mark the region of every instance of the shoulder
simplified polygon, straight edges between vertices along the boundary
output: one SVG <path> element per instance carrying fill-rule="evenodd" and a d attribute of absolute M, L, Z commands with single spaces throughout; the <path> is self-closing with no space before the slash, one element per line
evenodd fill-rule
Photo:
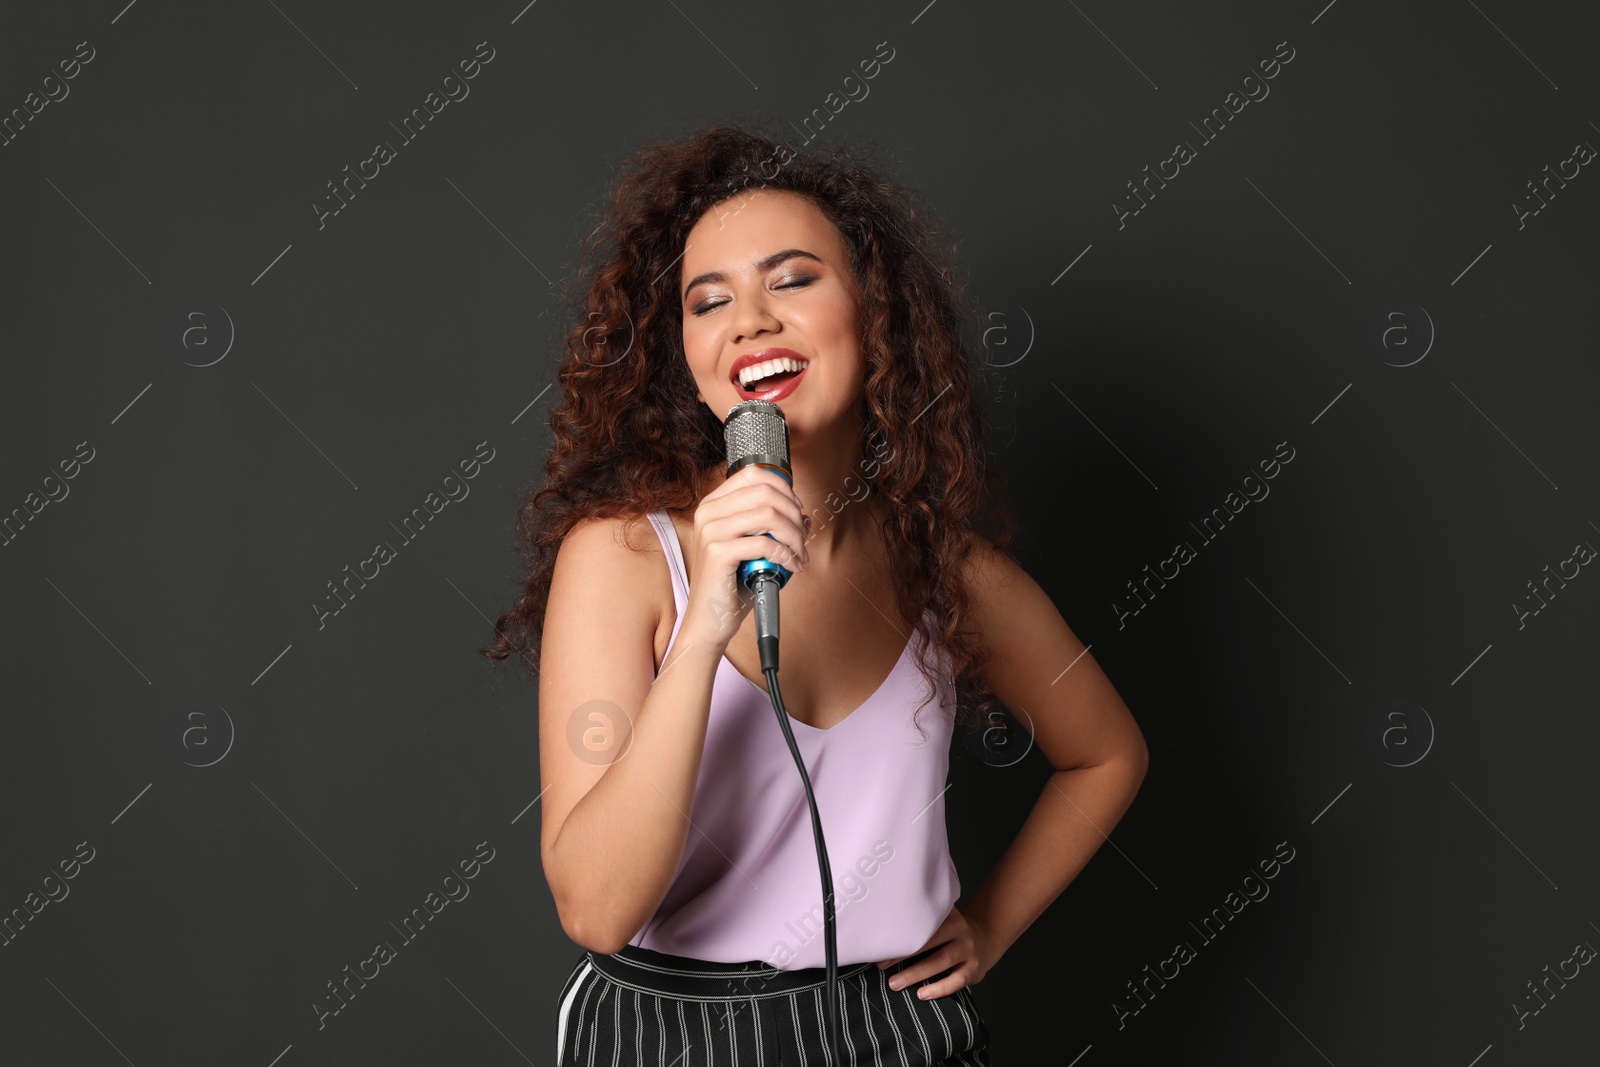
<path fill-rule="evenodd" d="M 569 586 L 575 582 L 594 590 L 618 592 L 631 591 L 634 597 L 646 592 L 653 608 L 659 606 L 663 591 L 670 602 L 669 576 L 662 562 L 663 546 L 646 513 L 636 515 L 581 518 L 575 523 L 564 537 L 557 553 L 554 581 Z"/>
<path fill-rule="evenodd" d="M 973 533 L 965 558 L 962 563 L 960 580 L 974 610 L 991 610 L 1013 592 L 1018 582 L 1032 581 L 1011 554 L 998 548 L 985 537 Z"/>
<path fill-rule="evenodd" d="M 652 549 L 659 553 L 661 545 L 654 533 L 648 515 L 640 513 L 626 516 L 591 516 L 578 519 L 563 538 L 561 551 L 582 559 L 615 560 L 627 555 L 647 553 Z"/>
<path fill-rule="evenodd" d="M 1015 658 L 1036 647 L 1041 635 L 1049 635 L 1060 644 L 1073 643 L 1055 603 L 1012 554 L 975 533 L 961 568 L 961 581 L 968 600 L 969 628 L 976 633 L 985 653 L 979 672 L 988 677 L 1019 666 Z"/>

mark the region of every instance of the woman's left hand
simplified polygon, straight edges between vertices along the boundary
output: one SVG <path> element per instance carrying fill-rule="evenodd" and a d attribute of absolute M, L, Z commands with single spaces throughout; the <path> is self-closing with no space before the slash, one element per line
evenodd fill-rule
<path fill-rule="evenodd" d="M 949 970 L 942 978 L 919 989 L 917 995 L 922 999 L 930 999 L 951 994 L 966 986 L 974 985 L 983 979 L 995 961 L 987 932 L 975 921 L 968 918 L 954 907 L 929 941 L 912 956 L 938 945 L 944 946 L 890 978 L 890 987 L 898 989 Z M 885 969 L 909 957 L 904 956 L 878 962 L 879 970 Z"/>

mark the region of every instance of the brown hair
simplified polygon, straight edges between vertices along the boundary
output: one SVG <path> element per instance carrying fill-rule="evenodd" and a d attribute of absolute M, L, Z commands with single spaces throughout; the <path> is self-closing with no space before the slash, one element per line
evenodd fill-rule
<path fill-rule="evenodd" d="M 868 166 L 861 150 L 839 146 L 824 154 L 799 156 L 782 141 L 738 123 L 639 147 L 612 181 L 564 296 L 573 312 L 557 371 L 562 396 L 548 417 L 553 439 L 543 487 L 529 493 L 518 509 L 515 543 L 527 560 L 525 586 L 515 606 L 496 620 L 498 643 L 479 652 L 497 661 L 516 651 L 535 674 L 556 553 L 566 534 L 587 517 L 635 519 L 656 508 L 686 509 L 695 503 L 704 472 L 726 462 L 722 421 L 700 400 L 684 355 L 677 275 L 687 233 L 708 210 L 750 187 L 786 190 L 808 197 L 839 230 L 850 253 L 861 300 L 860 343 L 867 360 L 862 413 L 880 463 L 863 478 L 882 495 L 887 515 L 882 525 L 902 620 L 917 619 L 917 661 L 924 678 L 938 677 L 932 645 L 948 652 L 958 705 L 976 723 L 999 701 L 975 669 L 982 650 L 978 635 L 962 628 L 969 609 L 961 569 L 979 536 L 1008 556 L 1017 522 L 1004 501 L 1003 480 L 985 445 L 983 367 L 962 330 L 982 321 L 955 281 L 953 241 L 917 195 Z M 930 609 L 939 626 L 928 628 L 923 611 Z"/>

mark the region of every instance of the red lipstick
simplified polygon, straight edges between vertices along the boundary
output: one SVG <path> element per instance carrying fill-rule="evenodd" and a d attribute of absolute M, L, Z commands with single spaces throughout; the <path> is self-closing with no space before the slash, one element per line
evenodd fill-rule
<path fill-rule="evenodd" d="M 776 402 L 790 395 L 807 373 L 811 360 L 792 350 L 779 347 L 772 347 L 739 356 L 731 367 L 729 377 L 741 400 L 760 399 Z M 790 378 L 753 391 L 745 388 L 739 381 L 739 373 L 746 367 L 781 358 L 787 358 L 808 364 Z"/>

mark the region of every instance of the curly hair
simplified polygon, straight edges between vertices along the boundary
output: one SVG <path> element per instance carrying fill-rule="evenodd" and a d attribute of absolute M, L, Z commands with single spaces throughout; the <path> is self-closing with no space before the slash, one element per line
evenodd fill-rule
<path fill-rule="evenodd" d="M 695 504 L 706 472 L 726 462 L 722 422 L 698 397 L 682 343 L 682 308 L 674 281 L 689 231 L 704 214 L 751 186 L 796 192 L 814 202 L 844 238 L 860 293 L 859 340 L 868 362 L 860 411 L 883 461 L 866 479 L 882 496 L 886 514 L 881 527 L 902 620 L 917 619 L 917 665 L 924 678 L 937 678 L 936 651 L 947 653 L 957 701 L 957 720 L 977 725 L 1000 701 L 975 669 L 983 654 L 981 638 L 963 627 L 970 605 L 959 577 L 979 537 L 1009 558 L 1017 521 L 1005 502 L 1003 478 L 987 449 L 982 405 L 984 368 L 965 330 L 982 321 L 955 281 L 953 240 L 917 195 L 867 164 L 871 151 L 842 146 L 804 157 L 749 123 L 735 122 L 636 149 L 607 188 L 564 295 L 571 316 L 557 373 L 562 396 L 548 417 L 553 439 L 542 487 L 528 493 L 518 509 L 515 542 L 527 562 L 525 585 L 517 604 L 496 619 L 497 643 L 479 653 L 497 662 L 516 651 L 535 675 L 556 554 L 567 533 L 588 517 L 636 520 L 656 508 L 684 509 Z"/>

